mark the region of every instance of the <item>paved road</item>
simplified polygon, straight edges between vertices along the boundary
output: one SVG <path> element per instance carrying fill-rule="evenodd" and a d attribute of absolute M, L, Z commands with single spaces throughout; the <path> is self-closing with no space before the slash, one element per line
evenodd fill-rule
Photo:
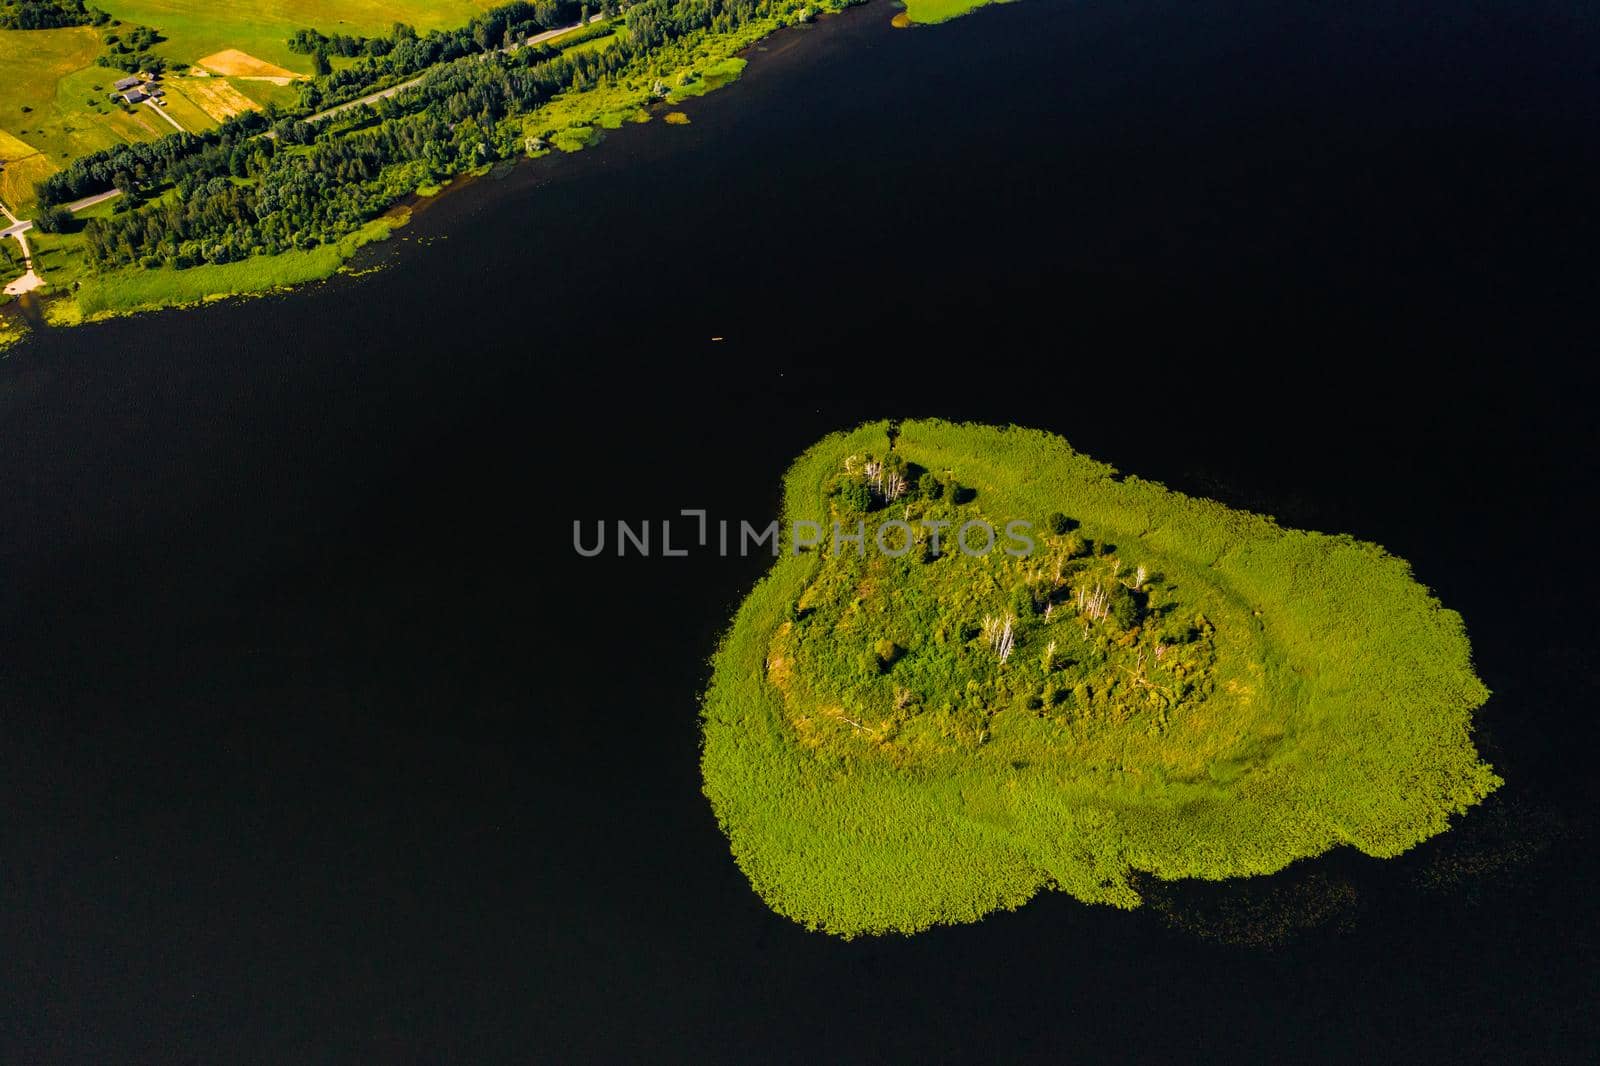
<path fill-rule="evenodd" d="M 305 121 L 313 123 L 319 122 L 344 112 L 394 96 L 423 82 L 432 70 L 417 77 L 388 88 L 336 106 L 309 116 Z M 511 52 L 523 48 L 536 46 L 583 27 L 600 21 L 604 18 L 604 14 L 596 14 L 584 22 L 542 32 L 507 48 L 498 49 L 497 52 Z"/>
<path fill-rule="evenodd" d="M 15 238 L 22 249 L 26 273 L 8 284 L 2 289 L 5 295 L 20 295 L 45 286 L 45 279 L 36 273 L 31 248 L 25 234 L 35 226 L 33 220 L 20 220 L 1 202 L 0 211 L 11 225 L 0 231 L 0 240 Z M 97 205 L 121 195 L 121 190 L 114 189 L 67 204 L 67 210 L 75 213 Z"/>
<path fill-rule="evenodd" d="M 68 210 L 77 213 L 121 195 L 122 191 L 118 189 L 111 190 L 88 197 L 66 205 Z"/>
<path fill-rule="evenodd" d="M 18 236 L 34 228 L 33 220 L 19 220 L 0 204 L 0 210 L 12 224 L 8 228 L 0 229 L 0 239 Z M 113 189 L 108 191 L 76 201 L 66 206 L 69 211 L 77 213 L 121 195 L 121 190 Z"/>
<path fill-rule="evenodd" d="M 44 284 L 43 279 L 35 272 L 31 249 L 25 235 L 26 229 L 31 228 L 31 222 L 25 223 L 17 218 L 4 204 L 0 202 L 0 211 L 11 224 L 4 232 L 3 236 L 11 236 L 16 239 L 22 250 L 25 273 L 5 285 L 0 291 L 6 296 L 21 295 L 35 290 Z"/>

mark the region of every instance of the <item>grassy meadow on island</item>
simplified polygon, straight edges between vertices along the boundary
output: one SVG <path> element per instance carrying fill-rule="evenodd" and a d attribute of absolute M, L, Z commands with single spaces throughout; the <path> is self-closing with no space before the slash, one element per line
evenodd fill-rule
<path fill-rule="evenodd" d="M 864 552 L 845 540 L 796 551 L 792 542 L 739 609 L 719 648 L 703 709 L 705 791 L 750 884 L 776 912 L 843 937 L 972 921 L 1052 887 L 1088 902 L 1137 907 L 1136 877 L 1219 879 L 1267 873 L 1344 844 L 1374 856 L 1393 856 L 1438 833 L 1501 783 L 1471 743 L 1472 713 L 1489 695 L 1474 673 L 1463 621 L 1415 581 L 1406 562 L 1353 538 L 1283 529 L 1270 519 L 1175 493 L 1078 454 L 1062 439 L 1039 431 L 922 421 L 873 424 L 825 438 L 799 458 L 784 479 L 784 520 L 866 532 Z"/>
<path fill-rule="evenodd" d="M 405 222 L 402 200 L 509 160 L 586 148 L 628 122 L 687 120 L 671 105 L 734 81 L 745 64 L 737 54 L 772 31 L 847 7 L 852 0 L 664 0 L 495 4 L 481 0 L 423 4 L 410 0 L 292 0 L 220 5 L 188 0 L 4 0 L 0 8 L 0 167 L 0 282 L 9 298 L 29 293 L 45 298 L 45 319 L 57 325 L 226 295 L 264 291 L 331 275 L 359 248 Z M 909 0 L 900 23 L 945 21 L 988 0 Z M 1 312 L 0 344 L 19 335 L 24 323 Z"/>

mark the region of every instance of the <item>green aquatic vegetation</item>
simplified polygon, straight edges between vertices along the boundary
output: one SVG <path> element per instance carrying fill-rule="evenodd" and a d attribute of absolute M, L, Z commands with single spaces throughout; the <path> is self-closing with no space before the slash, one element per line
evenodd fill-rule
<path fill-rule="evenodd" d="M 798 536 L 742 605 L 719 648 L 703 709 L 705 790 L 742 869 L 773 909 L 815 928 L 847 936 L 972 920 L 1053 887 L 1085 901 L 1137 907 L 1136 876 L 1215 879 L 1268 873 L 1341 844 L 1390 857 L 1437 833 L 1500 783 L 1470 743 L 1471 713 L 1488 695 L 1473 673 L 1463 622 L 1413 579 L 1407 563 L 1353 538 L 1283 529 L 1270 519 L 1180 495 L 1077 454 L 1057 436 L 1026 430 L 918 422 L 872 425 L 825 439 L 799 458 L 785 479 L 785 523 L 812 522 L 840 533 L 804 550 Z M 996 531 L 990 551 L 967 553 L 955 539 L 965 525 L 974 549 L 985 542 L 981 522 Z"/>
<path fill-rule="evenodd" d="M 904 0 L 906 24 L 930 24 L 942 22 L 964 15 L 993 2 L 1008 2 L 1008 0 Z"/>
<path fill-rule="evenodd" d="M 748 63 L 743 57 L 730 56 L 707 64 L 701 69 L 692 69 L 686 72 L 668 95 L 669 102 L 675 103 L 687 98 L 701 96 L 726 86 L 740 77 Z"/>
<path fill-rule="evenodd" d="M 27 327 L 25 322 L 6 313 L 0 312 L 0 353 L 4 351 L 20 341 L 26 335 Z M 4 306 L 4 302 L 0 302 L 0 307 Z"/>
<path fill-rule="evenodd" d="M 596 143 L 600 135 L 598 131 L 592 127 L 586 126 L 576 126 L 558 132 L 552 136 L 551 143 L 557 148 L 564 152 L 574 152 L 579 151 Z"/>

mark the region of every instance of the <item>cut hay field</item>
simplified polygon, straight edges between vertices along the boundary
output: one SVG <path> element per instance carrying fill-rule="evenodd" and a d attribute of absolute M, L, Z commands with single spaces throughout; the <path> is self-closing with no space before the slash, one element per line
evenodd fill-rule
<path fill-rule="evenodd" d="M 26 218 L 30 213 L 34 203 L 34 186 L 58 169 L 43 155 L 36 153 L 21 160 L 7 161 L 0 165 L 0 201 Z"/>
<path fill-rule="evenodd" d="M 214 127 L 219 124 L 217 120 L 188 95 L 186 80 L 172 79 L 167 88 L 166 105 L 160 109 L 178 123 L 184 130 L 197 133 Z"/>
<path fill-rule="evenodd" d="M 32 184 L 49 175 L 55 168 L 48 158 L 28 143 L 0 130 L 0 201 L 15 209 L 32 202 Z"/>
<path fill-rule="evenodd" d="M 233 116 L 256 108 L 257 104 L 230 81 L 222 78 L 195 77 L 168 78 L 167 85 L 169 93 L 180 93 L 217 122 L 221 122 Z"/>
<path fill-rule="evenodd" d="M 282 82 L 304 76 L 237 49 L 227 49 L 198 59 L 196 63 L 206 71 L 220 75 L 267 79 Z"/>

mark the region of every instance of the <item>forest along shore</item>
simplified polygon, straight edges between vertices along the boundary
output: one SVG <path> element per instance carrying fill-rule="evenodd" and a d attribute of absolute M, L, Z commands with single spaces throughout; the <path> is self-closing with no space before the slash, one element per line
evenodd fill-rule
<path fill-rule="evenodd" d="M 128 210 L 95 212 L 85 224 L 49 241 L 44 322 L 60 326 L 224 296 L 266 292 L 326 278 L 340 271 L 360 247 L 386 238 L 397 223 L 390 211 L 420 193 L 428 196 L 453 180 L 519 158 L 583 150 L 626 124 L 650 121 L 659 110 L 728 85 L 744 71 L 744 50 L 781 29 L 851 5 L 849 1 L 766 0 L 716 15 L 688 0 L 652 0 L 629 7 L 627 19 L 590 14 L 572 2 L 539 16 L 520 3 L 495 8 L 463 27 L 420 37 L 405 27 L 384 38 L 362 39 L 369 58 L 316 84 L 334 97 L 402 79 L 318 111 L 308 98 L 305 114 L 270 121 L 258 111 L 239 114 L 214 131 L 112 148 L 79 159 L 38 186 L 41 204 L 91 203 L 115 188 L 132 199 Z"/>

